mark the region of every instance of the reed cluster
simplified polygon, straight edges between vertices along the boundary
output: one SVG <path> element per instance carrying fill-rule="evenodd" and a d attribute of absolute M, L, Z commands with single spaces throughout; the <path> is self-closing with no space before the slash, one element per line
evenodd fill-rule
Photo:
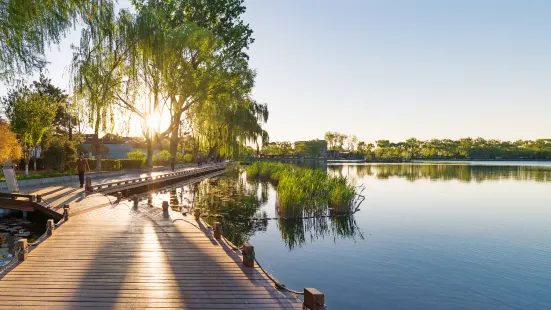
<path fill-rule="evenodd" d="M 298 167 L 280 163 L 264 162 L 255 162 L 247 168 L 247 177 L 252 178 L 258 178 L 272 182 L 276 187 L 279 211 L 281 215 L 296 216 L 307 214 L 320 214 L 326 212 L 329 206 L 338 212 L 349 212 L 356 194 L 356 189 L 354 185 L 350 184 L 346 177 L 338 177 L 328 176 L 325 172 L 318 169 L 313 169 Z"/>

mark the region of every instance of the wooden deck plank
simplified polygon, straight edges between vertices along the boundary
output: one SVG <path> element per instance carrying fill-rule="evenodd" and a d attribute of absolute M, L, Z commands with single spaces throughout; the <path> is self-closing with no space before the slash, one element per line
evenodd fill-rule
<path fill-rule="evenodd" d="M 31 309 L 118 308 L 243 309 L 302 309 L 302 301 L 290 293 L 278 291 L 258 267 L 252 268 L 242 266 L 240 254 L 228 246 L 215 240 L 202 222 L 171 211 L 168 218 L 164 218 L 160 210 L 140 205 L 137 211 L 125 204 L 97 207 L 98 203 L 105 203 L 105 197 L 97 196 L 85 199 L 71 210 L 81 210 L 77 215 L 72 215 L 69 221 L 58 228 L 53 235 L 30 252 L 26 261 L 11 269 L 10 273 L 0 274 L 0 309 L 27 308 Z"/>

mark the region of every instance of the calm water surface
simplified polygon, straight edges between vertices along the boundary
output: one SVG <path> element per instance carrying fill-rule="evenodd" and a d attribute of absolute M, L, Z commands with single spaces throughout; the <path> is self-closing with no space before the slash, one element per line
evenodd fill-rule
<path fill-rule="evenodd" d="M 326 168 L 329 174 L 347 176 L 358 185 L 363 184 L 366 198 L 359 211 L 351 218 L 335 218 L 319 220 L 273 220 L 276 194 L 271 184 L 248 182 L 242 174 L 204 181 L 200 185 L 173 192 L 182 202 L 227 214 L 229 219 L 223 220 L 224 231 L 236 243 L 250 241 L 255 247 L 257 257 L 263 266 L 289 287 L 299 290 L 305 287 L 314 287 L 325 293 L 328 309 L 551 309 L 551 167 L 531 167 L 525 163 L 496 165 L 485 163 L 479 165 L 422 164 L 397 164 L 331 165 Z M 252 221 L 240 219 L 241 216 L 256 219 Z"/>

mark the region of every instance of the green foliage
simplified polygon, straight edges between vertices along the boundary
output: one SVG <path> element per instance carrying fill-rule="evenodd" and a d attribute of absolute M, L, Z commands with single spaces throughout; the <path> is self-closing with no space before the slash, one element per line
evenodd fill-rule
<path fill-rule="evenodd" d="M 143 167 L 145 163 L 145 158 L 144 160 L 140 159 L 123 159 L 119 160 L 121 165 L 121 169 L 139 169 Z"/>
<path fill-rule="evenodd" d="M 298 216 L 303 213 L 312 214 L 324 212 L 329 205 L 339 212 L 348 212 L 356 195 L 356 190 L 354 186 L 350 184 L 346 178 L 342 177 L 331 177 L 321 170 L 296 167 L 280 163 L 262 162 L 255 162 L 247 168 L 247 176 L 251 178 L 257 177 L 269 180 L 278 185 L 276 189 L 278 196 L 278 207 L 281 213 L 287 216 Z"/>
<path fill-rule="evenodd" d="M 153 110 L 157 109 L 160 98 L 169 98 L 168 106 L 172 115 L 170 127 L 159 135 L 164 137 L 170 135 L 170 152 L 175 158 L 180 138 L 180 123 L 185 119 L 191 127 L 193 134 L 191 145 L 186 145 L 186 150 L 192 150 L 193 155 L 201 151 L 211 156 L 220 155 L 230 157 L 239 153 L 240 148 L 246 141 L 267 140 L 267 132 L 260 126 L 268 117 L 266 105 L 258 103 L 251 99 L 251 90 L 254 84 L 254 72 L 248 66 L 248 57 L 245 51 L 252 42 L 252 30 L 240 19 L 245 10 L 242 0 L 215 0 L 209 1 L 191 0 L 177 1 L 135 0 L 135 4 L 138 12 L 135 23 L 138 35 L 136 49 L 132 51 L 132 62 L 136 63 L 135 77 L 139 77 L 138 83 L 150 89 Z M 123 103 L 127 109 L 142 117 L 148 116 L 141 110 Z M 136 88 L 139 93 L 142 88 Z"/>
<path fill-rule="evenodd" d="M 31 171 L 28 176 L 20 174 L 16 175 L 17 180 L 25 180 L 38 179 L 55 177 L 66 176 L 73 176 L 77 174 L 74 170 L 62 171 L 61 171 L 39 170 L 41 171 Z M 5 178 L 2 176 L 0 176 L 0 181 L 5 181 Z"/>
<path fill-rule="evenodd" d="M 262 150 L 262 154 L 280 156 L 288 156 L 294 154 L 294 151 L 292 143 L 287 141 L 284 141 L 280 142 L 271 142 L 264 145 L 263 144 Z"/>
<path fill-rule="evenodd" d="M 57 107 L 57 102 L 53 101 L 50 97 L 40 92 L 34 85 L 30 87 L 20 84 L 17 87 L 11 90 L 6 97 L 2 98 L 1 104 L 10 123 L 11 129 L 16 135 L 22 147 L 25 158 L 28 164 L 31 157 L 36 154 L 39 145 L 45 132 L 49 129 L 54 118 Z"/>
<path fill-rule="evenodd" d="M 43 57 L 46 45 L 51 42 L 58 43 L 68 29 L 77 21 L 77 16 L 91 17 L 95 9 L 106 4 L 111 4 L 111 1 L 86 0 L 27 1 L 15 0 L 5 0 L 0 3 L 0 79 L 10 79 L 17 73 L 30 73 L 45 66 L 46 61 Z"/>
<path fill-rule="evenodd" d="M 101 162 L 102 171 L 117 171 L 121 170 L 121 164 L 120 160 L 112 159 L 102 159 Z M 95 170 L 97 167 L 97 159 L 87 159 L 91 170 Z"/>
<path fill-rule="evenodd" d="M 72 114 L 71 110 L 74 106 L 68 102 L 68 95 L 61 89 L 55 86 L 51 82 L 51 80 L 42 75 L 41 75 L 38 81 L 33 82 L 33 88 L 40 94 L 47 97 L 55 108 L 55 115 L 51 124 L 52 134 L 63 135 L 70 140 L 72 139 L 72 132 L 79 120 Z"/>
<path fill-rule="evenodd" d="M 167 166 L 170 162 L 171 156 L 170 152 L 164 150 L 154 156 L 154 164 L 157 165 Z"/>
<path fill-rule="evenodd" d="M 65 171 L 73 161 L 76 153 L 76 149 L 72 143 L 68 141 L 66 137 L 62 136 L 55 136 L 50 138 L 44 146 L 43 152 L 43 156 L 44 164 L 45 168 L 57 171 Z"/>
<path fill-rule="evenodd" d="M 309 157 L 319 157 L 323 153 L 327 151 L 327 144 L 325 140 L 314 139 L 316 140 L 303 141 L 295 142 L 295 152 L 299 155 Z"/>
<path fill-rule="evenodd" d="M 268 143 L 263 145 L 261 153 L 265 155 L 278 156 L 287 156 L 291 155 L 307 157 L 318 157 L 324 154 L 327 150 L 327 143 L 323 140 L 314 139 L 316 140 L 302 141 L 298 141 L 294 143 L 294 148 L 292 143 L 287 141 L 279 142 L 274 142 Z"/>
<path fill-rule="evenodd" d="M 355 166 L 355 173 L 361 178 L 366 176 L 370 176 L 384 180 L 398 177 L 413 182 L 419 180 L 436 181 L 434 180 L 447 181 L 456 180 L 467 183 L 474 182 L 509 180 L 517 180 L 543 182 L 551 182 L 551 167 L 540 166 L 542 167 L 528 166 L 472 165 L 459 162 L 445 163 L 434 161 L 421 164 L 407 164 L 393 165 L 381 164 L 359 165 Z M 339 169 L 343 166 L 334 166 L 330 169 Z"/>
<path fill-rule="evenodd" d="M 551 159 L 551 139 L 539 139 L 534 141 L 528 140 L 520 140 L 512 142 L 507 141 L 464 138 L 458 140 L 442 139 L 444 140 L 432 139 L 434 140 L 421 141 L 414 138 L 410 138 L 404 142 L 393 143 L 387 140 L 381 140 L 377 141 L 377 147 L 372 153 L 372 160 L 393 161 L 398 161 L 414 159 L 525 159 Z"/>
<path fill-rule="evenodd" d="M 95 137 L 94 148 L 97 158 L 101 159 L 103 152 L 99 150 L 100 145 L 99 136 L 100 131 L 107 132 L 112 131 L 114 124 L 114 108 L 129 81 L 125 82 L 127 70 L 127 58 L 129 49 L 133 46 L 131 38 L 134 38 L 133 17 L 126 9 L 116 15 L 112 3 L 106 1 L 105 5 L 95 7 L 96 11 L 92 11 L 90 17 L 84 20 L 85 27 L 82 31 L 80 45 L 73 47 L 73 56 L 71 68 L 75 100 L 87 104 L 89 126 L 93 128 Z M 102 162 L 100 160 L 98 168 L 100 171 Z"/>
<path fill-rule="evenodd" d="M 186 163 L 190 163 L 194 162 L 194 159 L 192 154 L 185 154 L 183 158 L 184 162 Z"/>
<path fill-rule="evenodd" d="M 127 158 L 131 160 L 135 160 L 140 161 L 143 163 L 141 164 L 145 164 L 146 159 L 147 155 L 143 152 L 139 151 L 134 151 L 132 152 L 127 152 Z"/>

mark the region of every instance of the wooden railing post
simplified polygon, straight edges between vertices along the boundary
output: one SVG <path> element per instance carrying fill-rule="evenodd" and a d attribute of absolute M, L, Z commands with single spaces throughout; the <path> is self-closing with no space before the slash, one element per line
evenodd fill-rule
<path fill-rule="evenodd" d="M 85 182 L 85 191 L 90 192 L 94 191 L 93 190 L 92 187 L 92 181 L 90 177 L 86 177 Z"/>
<path fill-rule="evenodd" d="M 48 221 L 47 219 L 47 234 L 48 236 L 52 236 L 54 233 L 55 226 L 54 225 L 54 221 L 53 219 L 49 219 Z"/>
<path fill-rule="evenodd" d="M 152 199 L 153 199 L 151 195 L 148 196 L 148 202 L 147 200 L 148 206 L 152 207 L 150 206 L 154 205 L 152 203 Z"/>
<path fill-rule="evenodd" d="M 325 306 L 324 298 L 324 294 L 314 288 L 304 288 L 304 301 L 303 306 L 311 310 L 323 310 Z"/>
<path fill-rule="evenodd" d="M 195 208 L 194 210 L 194 214 L 195 220 L 199 220 L 200 218 L 200 208 Z"/>
<path fill-rule="evenodd" d="M 163 214 L 168 214 L 169 203 L 168 201 L 164 201 L 163 200 L 162 205 Z"/>
<path fill-rule="evenodd" d="M 36 202 L 40 203 L 41 201 L 42 203 L 42 196 L 40 195 L 36 195 Z"/>
<path fill-rule="evenodd" d="M 117 200 L 117 202 L 120 202 L 122 199 L 122 192 L 117 192 L 115 196 L 116 196 Z"/>
<path fill-rule="evenodd" d="M 133 198 L 133 206 L 134 208 L 138 208 L 138 206 L 139 200 L 137 195 L 134 195 Z"/>
<path fill-rule="evenodd" d="M 18 261 L 25 261 L 27 257 L 28 251 L 28 244 L 27 239 L 19 239 L 17 242 L 19 250 L 17 256 L 18 254 Z"/>
<path fill-rule="evenodd" d="M 255 257 L 254 246 L 246 242 L 243 246 L 242 251 L 243 261 L 243 265 L 247 266 L 248 267 L 254 267 L 255 261 Z"/>
<path fill-rule="evenodd" d="M 214 230 L 214 235 L 215 239 L 220 240 L 221 238 L 222 233 L 221 230 L 221 223 L 219 222 L 215 222 L 213 226 Z"/>
<path fill-rule="evenodd" d="M 69 204 L 65 204 L 63 208 L 64 210 L 63 216 L 65 221 L 68 221 L 69 219 L 69 211 L 70 207 Z"/>

